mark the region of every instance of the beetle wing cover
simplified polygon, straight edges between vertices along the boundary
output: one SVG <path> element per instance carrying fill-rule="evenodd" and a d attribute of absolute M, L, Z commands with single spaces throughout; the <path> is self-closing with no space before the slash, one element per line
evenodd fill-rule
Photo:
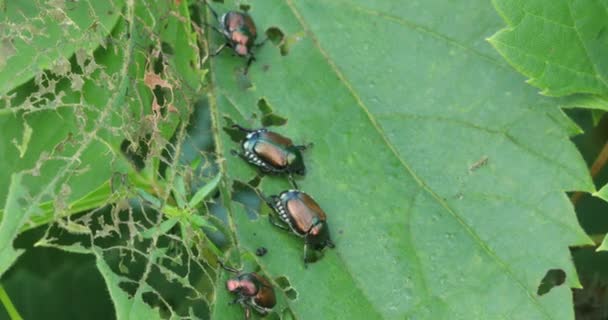
<path fill-rule="evenodd" d="M 276 304 L 276 299 L 273 287 L 271 283 L 264 277 L 259 275 L 256 273 L 251 273 L 256 278 L 258 287 L 258 292 L 254 300 L 256 304 L 262 307 L 270 309 Z"/>
<path fill-rule="evenodd" d="M 250 30 L 250 36 L 251 40 L 254 40 L 257 36 L 257 30 L 252 18 L 248 15 L 244 15 L 243 17 L 243 21 L 247 28 L 246 28 L 249 32 Z"/>
<path fill-rule="evenodd" d="M 312 227 L 314 218 L 317 217 L 323 221 L 327 218 L 324 212 L 312 198 L 306 194 L 300 193 L 298 198 L 292 199 L 287 202 L 287 208 L 290 213 L 290 217 L 292 220 L 292 224 L 296 226 L 298 230 L 300 230 L 303 235 Z"/>
<path fill-rule="evenodd" d="M 263 134 L 264 138 L 277 144 L 285 147 L 289 147 L 293 145 L 293 144 L 292 140 L 286 137 L 274 132 L 269 131 L 264 133 Z"/>
<path fill-rule="evenodd" d="M 269 141 L 262 140 L 258 141 L 254 147 L 256 154 L 266 162 L 272 165 L 273 167 L 282 168 L 286 167 L 288 163 L 288 151 L 281 147 L 269 142 Z"/>
<path fill-rule="evenodd" d="M 304 193 L 299 193 L 299 197 L 304 204 L 312 211 L 313 211 L 315 216 L 319 218 L 322 222 L 326 220 L 326 216 L 325 212 L 321 209 L 317 202 L 308 195 Z"/>

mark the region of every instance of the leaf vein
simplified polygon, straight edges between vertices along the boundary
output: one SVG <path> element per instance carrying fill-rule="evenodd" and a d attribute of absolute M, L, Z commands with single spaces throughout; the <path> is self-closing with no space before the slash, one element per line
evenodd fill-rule
<path fill-rule="evenodd" d="M 389 140 L 374 117 L 342 73 L 326 51 L 322 48 L 318 40 L 295 7 L 291 0 L 285 0 L 288 6 L 304 29 L 310 36 L 314 44 L 343 84 L 357 102 L 359 106 L 367 115 L 372 125 L 384 141 L 386 145 L 403 167 L 419 185 L 423 189 L 427 192 L 459 223 L 479 247 L 483 249 L 489 257 L 493 259 L 498 266 L 525 292 L 528 292 L 525 284 L 519 279 L 515 275 L 513 271 L 493 250 L 483 243 L 481 239 L 467 223 L 437 194 L 426 185 L 401 156 Z M 551 318 L 548 312 L 533 295 L 528 294 L 527 296 L 532 303 L 549 319 Z"/>

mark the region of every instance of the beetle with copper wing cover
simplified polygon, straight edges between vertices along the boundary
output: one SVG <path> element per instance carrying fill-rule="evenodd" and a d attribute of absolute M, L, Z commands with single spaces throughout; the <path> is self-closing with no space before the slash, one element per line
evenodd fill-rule
<path fill-rule="evenodd" d="M 226 282 L 226 287 L 229 292 L 236 294 L 236 298 L 231 302 L 241 304 L 245 309 L 245 318 L 250 320 L 251 314 L 251 307 L 262 315 L 265 315 L 270 312 L 276 303 L 276 298 L 274 290 L 270 282 L 264 277 L 254 272 L 248 273 L 242 273 L 238 270 L 227 266 L 220 262 L 220 266 L 226 270 L 237 274 L 236 277 L 228 279 Z"/>
<path fill-rule="evenodd" d="M 306 175 L 306 170 L 301 151 L 307 149 L 309 146 L 299 145 L 294 145 L 291 139 L 264 128 L 252 130 L 244 128 L 238 125 L 233 125 L 232 127 L 247 133 L 245 139 L 241 142 L 242 152 L 237 154 L 246 161 L 261 169 L 263 172 L 277 174 L 288 174 L 294 187 L 298 188 L 293 178 L 293 174 Z"/>
<path fill-rule="evenodd" d="M 210 10 L 215 18 L 219 23 L 219 27 L 207 24 L 225 38 L 226 42 L 219 47 L 211 56 L 216 56 L 226 47 L 230 48 L 239 56 L 248 58 L 244 74 L 247 74 L 250 65 L 255 59 L 253 49 L 261 46 L 265 43 L 267 39 L 257 44 L 255 42 L 257 35 L 257 29 L 253 20 L 249 14 L 239 11 L 229 11 L 223 15 L 219 16 L 215 10 L 205 1 Z"/>
<path fill-rule="evenodd" d="M 320 251 L 327 247 L 334 248 L 335 246 L 330 237 L 330 233 L 328 225 L 326 221 L 327 217 L 325 213 L 311 196 L 299 190 L 287 190 L 278 195 L 273 195 L 266 199 L 267 204 L 273 209 L 280 218 L 281 223 L 269 216 L 270 221 L 276 226 L 289 231 L 297 235 L 304 238 L 304 264 L 311 262 L 308 258 L 308 247 L 310 246 L 314 250 Z"/>

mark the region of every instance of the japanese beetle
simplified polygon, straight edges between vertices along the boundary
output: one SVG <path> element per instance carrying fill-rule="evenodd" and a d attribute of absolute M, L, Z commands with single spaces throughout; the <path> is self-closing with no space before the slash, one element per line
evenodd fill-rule
<path fill-rule="evenodd" d="M 277 133 L 270 131 L 265 128 L 257 129 L 253 130 L 244 128 L 238 125 L 233 125 L 232 127 L 247 133 L 246 137 L 241 144 L 243 150 L 242 153 L 235 152 L 246 161 L 258 167 L 264 172 L 276 174 L 288 173 L 293 186 L 298 188 L 293 178 L 293 174 L 306 175 L 306 170 L 301 151 L 307 149 L 309 146 L 299 145 L 294 145 L 292 140 Z"/>
<path fill-rule="evenodd" d="M 268 40 L 266 39 L 260 43 L 256 44 L 255 41 L 257 37 L 257 29 L 253 20 L 249 14 L 239 11 L 230 11 L 220 16 L 217 13 L 206 0 L 207 5 L 215 18 L 219 23 L 219 28 L 210 24 L 213 29 L 219 33 L 225 38 L 226 42 L 219 47 L 211 56 L 217 56 L 226 46 L 230 48 L 239 56 L 248 58 L 244 73 L 247 74 L 250 65 L 255 59 L 253 49 L 261 46 Z"/>
<path fill-rule="evenodd" d="M 335 246 L 330 237 L 330 232 L 326 220 L 326 215 L 314 199 L 304 192 L 297 190 L 288 190 L 279 194 L 278 196 L 274 195 L 266 199 L 267 204 L 276 212 L 282 222 L 279 222 L 269 216 L 270 221 L 276 226 L 286 230 L 289 230 L 299 236 L 304 238 L 304 260 L 305 268 L 309 262 L 307 253 L 309 245 L 314 250 L 320 251 L 326 247 L 334 248 Z"/>
<path fill-rule="evenodd" d="M 248 273 L 242 273 L 238 270 L 227 266 L 220 262 L 220 266 L 226 270 L 237 274 L 237 276 L 226 281 L 226 287 L 229 292 L 236 294 L 236 298 L 230 303 L 240 303 L 245 309 L 245 318 L 250 320 L 251 314 L 251 307 L 262 315 L 265 315 L 270 312 L 276 303 L 276 297 L 271 283 L 264 277 L 254 272 Z"/>

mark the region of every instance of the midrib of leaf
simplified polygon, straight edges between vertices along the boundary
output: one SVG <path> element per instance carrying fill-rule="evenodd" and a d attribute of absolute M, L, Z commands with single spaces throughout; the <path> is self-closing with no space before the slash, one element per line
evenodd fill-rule
<path fill-rule="evenodd" d="M 342 261 L 341 266 L 345 269 L 346 273 L 352 281 L 353 284 L 358 288 L 360 292 L 364 292 L 363 287 L 357 280 L 353 275 L 353 273 L 345 262 L 346 260 L 342 258 L 339 251 L 335 251 L 336 256 Z M 238 106 L 234 99 L 224 90 L 216 89 L 218 93 L 224 96 L 228 102 L 241 116 L 245 117 L 245 115 Z M 256 257 L 252 254 L 251 256 L 255 261 L 258 266 L 262 269 L 262 274 L 272 274 L 269 269 L 266 263 Z M 298 318 L 296 310 L 291 306 L 290 300 L 282 290 L 277 290 L 283 297 L 287 304 L 287 306 L 292 312 L 292 314 Z M 274 286 L 278 288 L 280 287 L 271 277 L 269 280 Z M 374 305 L 365 294 L 361 295 L 366 298 L 369 305 Z M 238 245 L 238 242 L 236 242 L 235 247 L 237 247 L 240 253 L 244 249 Z M 382 318 L 377 310 L 372 310 L 375 312 L 378 319 Z M 233 220 L 231 216 L 234 211 L 229 209 L 230 214 L 229 219 Z M 234 229 L 234 238 L 239 238 L 236 234 L 236 229 Z"/>
<path fill-rule="evenodd" d="M 536 297 L 529 293 L 524 283 L 516 277 L 514 273 L 505 262 L 502 261 L 482 240 L 468 224 L 436 193 L 415 173 L 411 167 L 399 154 L 399 153 L 389 140 L 378 123 L 375 118 L 358 95 L 348 80 L 344 76 L 328 53 L 324 50 L 319 41 L 291 0 L 285 0 L 287 5 L 311 39 L 334 73 L 351 94 L 353 98 L 357 101 L 357 105 L 364 111 L 372 125 L 385 143 L 387 147 L 407 172 L 417 183 L 428 194 L 445 210 L 456 220 L 475 242 L 495 263 L 498 266 L 519 286 L 529 299 L 543 314 L 547 319 L 551 319 L 550 314 L 536 298 Z M 370 301 L 367 296 L 366 291 L 362 291 L 363 295 Z M 352 277 L 360 290 L 361 286 L 357 283 L 355 278 Z M 379 310 L 375 310 L 376 313 L 380 314 Z"/>

